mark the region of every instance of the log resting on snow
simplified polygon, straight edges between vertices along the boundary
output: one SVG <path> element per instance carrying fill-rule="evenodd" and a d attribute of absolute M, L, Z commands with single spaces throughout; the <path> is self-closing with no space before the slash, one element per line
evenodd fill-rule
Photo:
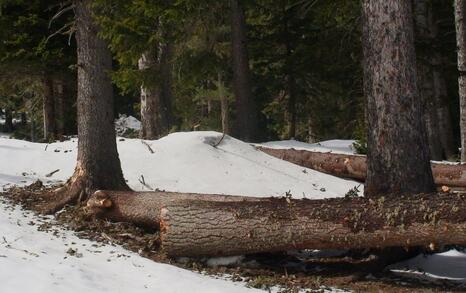
<path fill-rule="evenodd" d="M 258 146 L 257 149 L 280 159 L 305 167 L 336 176 L 341 177 L 355 179 L 361 181 L 365 180 L 367 171 L 366 156 L 362 155 L 339 154 L 328 152 L 317 152 L 305 150 L 287 149 L 276 149 Z M 466 187 L 466 164 L 453 164 L 432 162 L 431 166 L 435 183 L 439 186 L 460 187 Z"/>
<path fill-rule="evenodd" d="M 157 191 L 151 192 L 113 191 L 99 190 L 92 195 L 87 202 L 87 209 L 98 218 L 106 219 L 116 222 L 131 222 L 138 226 L 150 229 L 158 229 L 160 221 L 160 213 L 162 206 L 172 201 L 185 199 L 224 202 L 245 201 L 257 201 L 261 198 L 253 197 L 236 196 L 215 194 L 206 194 L 184 193 Z"/>
<path fill-rule="evenodd" d="M 384 197 L 374 199 L 362 198 L 347 198 L 316 200 L 297 200 L 286 198 L 277 199 L 270 198 L 257 201 L 213 201 L 194 199 L 175 200 L 166 202 L 161 209 L 161 221 L 160 226 L 163 249 L 169 256 L 209 256 L 238 255 L 252 253 L 283 251 L 294 249 L 317 249 L 380 248 L 398 246 L 404 247 L 417 246 L 430 246 L 453 244 L 466 245 L 466 196 L 459 194 L 444 194 L 440 194 Z"/>

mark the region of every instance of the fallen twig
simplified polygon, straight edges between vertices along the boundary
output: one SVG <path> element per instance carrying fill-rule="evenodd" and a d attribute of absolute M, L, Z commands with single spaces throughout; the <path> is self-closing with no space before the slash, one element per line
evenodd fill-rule
<path fill-rule="evenodd" d="M 142 143 L 147 146 L 147 147 L 152 154 L 155 153 L 153 149 L 151 147 L 146 141 L 142 140 L 141 141 Z"/>
<path fill-rule="evenodd" d="M 147 188 L 151 190 L 154 190 L 152 187 L 147 184 L 146 183 L 143 175 L 141 175 L 139 179 L 138 179 L 141 184 Z"/>
<path fill-rule="evenodd" d="M 54 174 L 60 171 L 60 169 L 57 169 L 45 175 L 45 177 L 50 177 Z"/>

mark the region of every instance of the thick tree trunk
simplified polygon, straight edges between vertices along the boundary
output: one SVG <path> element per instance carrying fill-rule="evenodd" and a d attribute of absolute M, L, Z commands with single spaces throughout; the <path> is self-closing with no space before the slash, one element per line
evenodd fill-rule
<path fill-rule="evenodd" d="M 138 62 L 140 70 L 156 70 L 158 74 L 158 80 L 153 84 L 146 84 L 141 86 L 141 121 L 142 125 L 140 137 L 144 139 L 157 139 L 169 133 L 172 121 L 171 104 L 172 99 L 171 54 L 172 49 L 170 44 L 161 45 L 157 52 L 147 52 L 142 55 Z"/>
<path fill-rule="evenodd" d="M 61 138 L 64 136 L 65 132 L 65 105 L 64 86 L 63 81 L 60 79 L 55 79 L 53 80 L 54 84 L 54 89 L 56 120 L 57 130 L 56 132 L 58 137 Z"/>
<path fill-rule="evenodd" d="M 355 179 L 359 181 L 365 181 L 367 172 L 366 156 L 360 155 L 355 155 L 315 152 L 303 150 L 287 149 L 275 149 L 263 147 L 256 147 L 260 150 L 268 154 L 295 164 L 329 174 L 341 177 Z M 440 186 L 459 187 L 466 187 L 466 164 L 445 164 L 432 162 L 431 167 L 434 179 L 436 185 Z"/>
<path fill-rule="evenodd" d="M 434 246 L 448 244 L 466 244 L 466 200 L 465 195 L 441 194 L 411 195 L 387 198 L 381 197 L 377 200 L 369 198 L 351 198 L 318 200 L 264 199 L 258 202 L 240 201 L 231 202 L 196 200 L 191 199 L 167 202 L 161 209 L 161 236 L 163 249 L 169 256 L 216 256 L 281 251 L 296 249 L 340 249 L 381 248 L 397 246 L 407 247 L 414 246 Z"/>
<path fill-rule="evenodd" d="M 365 187 L 365 195 L 372 196 L 383 194 L 411 193 L 432 192 L 435 188 L 429 163 L 429 151 L 427 139 L 425 132 L 425 125 L 422 120 L 422 107 L 417 88 L 416 79 L 416 58 L 414 48 L 412 11 L 410 1 L 398 0 L 379 1 L 375 0 L 363 0 L 363 41 L 364 63 L 364 87 L 367 100 L 368 126 L 368 169 Z"/>
<path fill-rule="evenodd" d="M 449 101 L 446 84 L 445 75 L 440 68 L 442 63 L 439 56 L 434 58 L 434 76 L 435 98 L 437 105 L 437 116 L 439 121 L 438 126 L 440 130 L 439 137 L 444 155 L 448 160 L 455 160 L 458 153 L 458 149 L 455 144 L 454 136 L 452 125 L 452 120 L 449 105 Z"/>
<path fill-rule="evenodd" d="M 76 26 L 78 72 L 78 91 L 77 102 L 78 116 L 77 120 L 78 128 L 78 149 L 77 162 L 74 173 L 65 186 L 55 191 L 55 200 L 43 208 L 44 212 L 54 212 L 62 208 L 65 204 L 84 200 L 95 191 L 101 189 L 130 190 L 124 180 L 116 145 L 116 137 L 114 125 L 113 102 L 113 94 L 111 80 L 109 75 L 112 65 L 112 58 L 106 43 L 98 35 L 98 28 L 93 19 L 89 0 L 75 0 Z"/>
<path fill-rule="evenodd" d="M 163 206 L 172 201 L 188 199 L 222 202 L 247 201 L 258 201 L 262 198 L 209 194 L 180 193 L 172 192 L 139 192 L 117 191 L 99 190 L 90 197 L 87 203 L 87 207 L 91 213 L 101 218 L 117 222 L 131 222 L 139 226 L 150 229 L 158 229 L 160 221 L 160 211 Z"/>
<path fill-rule="evenodd" d="M 257 130 L 258 119 L 256 111 L 257 111 L 255 101 L 252 96 L 250 78 L 249 60 L 247 48 L 246 26 L 243 8 L 241 4 L 241 0 L 231 0 L 231 12 L 232 50 L 233 80 L 233 90 L 235 97 L 236 114 L 234 134 L 239 138 L 246 141 L 255 141 L 258 135 Z"/>
<path fill-rule="evenodd" d="M 461 161 L 466 163 L 466 0 L 455 0 L 455 16 L 456 32 L 457 40 L 458 66 L 459 76 L 458 80 L 459 86 L 460 108 L 460 120 L 461 142 Z"/>
<path fill-rule="evenodd" d="M 434 80 L 433 71 L 432 52 L 433 32 L 432 6 L 427 0 L 416 0 L 414 3 L 416 40 L 417 45 L 417 69 L 418 77 L 417 81 L 419 92 L 423 107 L 424 121 L 426 126 L 426 130 L 430 153 L 430 159 L 435 160 L 443 160 L 443 153 L 440 138 L 440 132 L 437 111 L 438 106 L 435 99 Z"/>
<path fill-rule="evenodd" d="M 50 141 L 56 139 L 56 131 L 55 108 L 55 103 L 52 78 L 45 77 L 43 83 L 44 88 L 43 103 L 43 120 L 44 124 L 43 131 L 45 141 Z"/>

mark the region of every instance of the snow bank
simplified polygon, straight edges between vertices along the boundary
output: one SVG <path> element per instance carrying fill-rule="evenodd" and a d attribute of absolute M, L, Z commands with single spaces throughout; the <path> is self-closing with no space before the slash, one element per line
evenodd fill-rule
<path fill-rule="evenodd" d="M 340 140 L 337 139 L 333 140 L 322 141 L 317 143 L 309 143 L 292 140 L 273 141 L 257 144 L 258 146 L 262 146 L 270 148 L 281 149 L 290 149 L 305 150 L 319 152 L 330 152 L 344 154 L 356 154 L 353 144 L 356 140 Z"/>
<path fill-rule="evenodd" d="M 125 177 L 132 188 L 136 190 L 148 190 L 139 181 L 143 175 L 146 184 L 153 188 L 170 191 L 258 196 L 282 196 L 289 192 L 295 197 L 319 198 L 343 196 L 347 191 L 360 184 L 353 181 L 338 178 L 280 160 L 257 150 L 252 146 L 239 140 L 226 136 L 217 148 L 212 146 L 221 138 L 222 133 L 205 131 L 207 132 L 186 132 L 174 133 L 155 141 L 145 141 L 146 145 L 139 139 L 118 139 L 118 148 Z M 73 173 L 77 152 L 77 140 L 53 143 L 48 145 L 17 140 L 0 138 L 0 157 L 3 161 L 0 165 L 0 185 L 32 183 L 36 179 L 53 182 L 60 180 L 65 181 Z M 57 169 L 61 170 L 48 179 L 45 175 Z M 152 154 L 146 144 L 155 152 Z"/>

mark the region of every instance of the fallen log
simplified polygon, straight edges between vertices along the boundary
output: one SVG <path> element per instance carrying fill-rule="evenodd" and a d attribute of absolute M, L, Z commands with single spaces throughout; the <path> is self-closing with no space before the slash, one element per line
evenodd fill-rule
<path fill-rule="evenodd" d="M 187 199 L 209 201 L 223 202 L 246 201 L 258 201 L 262 198 L 213 194 L 206 194 L 184 193 L 158 191 L 150 192 L 106 191 L 100 190 L 94 193 L 87 201 L 87 208 L 89 212 L 100 218 L 116 222 L 131 222 L 138 226 L 150 229 L 158 229 L 160 221 L 160 213 L 162 206 L 172 201 Z"/>
<path fill-rule="evenodd" d="M 362 155 L 356 155 L 316 152 L 306 150 L 286 149 L 276 149 L 259 146 L 256 148 L 270 155 L 295 164 L 339 177 L 355 179 L 359 181 L 365 181 L 367 169 L 366 160 L 366 156 Z M 439 186 L 460 187 L 466 187 L 466 164 L 449 164 L 432 162 L 431 165 L 435 183 Z"/>
<path fill-rule="evenodd" d="M 277 199 L 270 198 L 257 201 L 212 201 L 189 199 L 170 201 L 164 204 L 161 210 L 161 237 L 163 249 L 169 256 L 219 256 L 266 252 L 283 251 L 294 249 L 347 249 L 424 246 L 432 247 L 449 244 L 466 245 L 466 194 L 432 194 L 390 197 L 377 199 L 359 198 L 347 198 L 316 200 L 295 200 L 287 198 Z"/>

